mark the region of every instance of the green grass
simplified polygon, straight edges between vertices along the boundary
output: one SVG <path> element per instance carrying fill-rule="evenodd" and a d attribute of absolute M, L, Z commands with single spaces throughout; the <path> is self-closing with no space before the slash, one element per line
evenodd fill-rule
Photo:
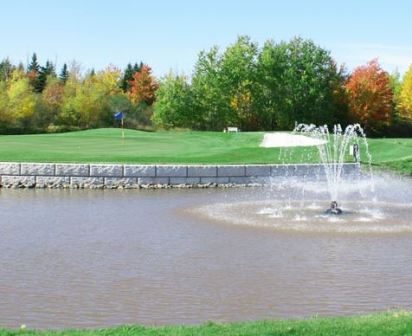
<path fill-rule="evenodd" d="M 322 336 L 326 335 L 337 336 L 371 336 L 412 335 L 412 313 L 399 311 L 355 317 L 323 318 L 315 318 L 304 320 L 289 320 L 269 321 L 247 322 L 227 324 L 208 323 L 196 326 L 176 326 L 154 327 L 132 326 L 123 326 L 114 328 L 91 330 L 36 331 L 28 330 L 12 330 L 0 329 L 0 336 L 25 335 L 52 336 L 64 335 L 71 336 L 89 336 L 100 335 L 109 336 L 113 335 L 124 336 L 152 336 L 156 335 L 169 336 L 217 336 L 221 335 L 228 336 L 254 336 L 294 335 L 317 336 Z"/>
<path fill-rule="evenodd" d="M 368 141 L 370 150 L 372 157 L 372 165 L 385 169 L 395 170 L 396 171 L 407 174 L 412 174 L 412 139 L 408 138 L 393 138 L 391 139 L 369 139 Z"/>
<path fill-rule="evenodd" d="M 239 133 L 174 131 L 145 132 L 132 130 L 125 130 L 125 138 L 121 139 L 121 131 L 117 129 L 97 129 L 84 131 L 56 134 L 18 135 L 0 136 L 0 161 L 35 162 L 47 162 L 134 163 L 151 164 L 156 163 L 185 164 L 218 164 L 281 163 L 286 157 L 287 163 L 312 162 L 317 162 L 317 150 L 313 147 L 299 148 L 292 150 L 288 156 L 281 156 L 279 148 L 260 148 L 259 144 L 263 137 L 264 132 L 243 132 Z M 392 169 L 408 174 L 412 174 L 412 139 L 370 139 L 369 143 L 374 165 L 379 167 Z"/>
<path fill-rule="evenodd" d="M 16 135 L 0 136 L 0 161 L 37 162 L 93 162 L 158 163 L 267 163 L 279 162 L 279 149 L 258 148 L 263 136 L 263 132 L 243 133 L 201 132 L 176 132 L 172 131 L 146 132 L 130 130 L 125 130 L 125 138 L 121 139 L 121 133 L 119 129 L 96 129 L 84 131 L 56 134 L 24 135 Z"/>

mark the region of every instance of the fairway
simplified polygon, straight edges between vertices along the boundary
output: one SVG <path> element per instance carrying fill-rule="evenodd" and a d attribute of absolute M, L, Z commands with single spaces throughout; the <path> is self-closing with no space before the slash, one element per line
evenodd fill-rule
<path fill-rule="evenodd" d="M 147 132 L 131 130 L 125 130 L 125 137 L 122 139 L 120 129 L 95 129 L 68 133 L 31 135 L 10 135 L 0 137 L 0 161 L 35 162 L 123 163 L 161 164 L 174 163 L 178 164 L 191 163 L 207 164 L 222 163 L 232 164 L 251 163 L 274 163 L 279 162 L 280 149 L 274 148 L 260 148 L 259 145 L 263 137 L 264 132 L 249 132 L 231 133 L 215 132 L 169 131 Z"/>
<path fill-rule="evenodd" d="M 289 150 L 274 148 L 263 148 L 259 147 L 265 132 L 244 132 L 234 133 L 183 131 L 168 131 L 148 132 L 132 130 L 125 130 L 125 137 L 121 138 L 121 130 L 112 128 L 81 131 L 55 134 L 17 135 L 6 135 L 0 137 L 0 162 L 39 162 L 112 163 L 167 164 L 255 164 L 278 163 L 309 163 L 318 162 L 318 156 L 316 147 L 300 147 Z M 368 139 L 369 147 L 372 157 L 372 165 L 387 168 L 410 174 L 412 170 L 412 139 Z"/>

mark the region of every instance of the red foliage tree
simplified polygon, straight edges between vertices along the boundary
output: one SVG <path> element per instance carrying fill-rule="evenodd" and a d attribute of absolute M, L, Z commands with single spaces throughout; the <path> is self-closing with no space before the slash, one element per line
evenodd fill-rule
<path fill-rule="evenodd" d="M 145 64 L 141 65 L 141 69 L 133 74 L 133 79 L 129 83 L 129 92 L 128 90 L 129 98 L 135 103 L 139 103 L 143 101 L 148 105 L 152 105 L 155 99 L 155 93 L 158 88 L 158 85 L 154 77 L 151 73 L 151 68 Z"/>
<path fill-rule="evenodd" d="M 348 98 L 348 104 L 350 117 L 353 121 L 361 123 L 364 127 L 375 130 L 377 126 L 388 124 L 390 119 L 390 114 L 392 109 L 393 93 L 391 88 L 389 75 L 379 65 L 376 58 L 365 65 L 356 68 L 348 79 L 345 85 Z"/>

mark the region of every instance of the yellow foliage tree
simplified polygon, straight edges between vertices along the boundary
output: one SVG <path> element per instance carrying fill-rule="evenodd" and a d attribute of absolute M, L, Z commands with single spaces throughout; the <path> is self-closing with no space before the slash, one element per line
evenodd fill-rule
<path fill-rule="evenodd" d="M 76 77 L 70 75 L 64 89 L 64 95 L 62 108 L 59 117 L 65 124 L 70 125 L 77 126 L 82 128 L 97 127 L 102 118 L 102 114 L 111 114 L 108 101 L 111 96 L 118 94 L 124 94 L 118 84 L 121 73 L 117 68 L 109 67 L 108 68 L 95 74 L 88 74 L 83 81 L 79 81 Z"/>
<path fill-rule="evenodd" d="M 33 115 L 36 103 L 36 97 L 32 90 L 30 85 L 29 80 L 20 70 L 15 70 L 12 74 L 7 90 L 8 102 L 8 109 L 7 114 L 11 121 L 18 121 L 29 118 Z"/>
<path fill-rule="evenodd" d="M 7 89 L 6 82 L 4 81 L 0 81 L 0 123 L 3 123 L 7 121 L 8 101 Z"/>
<path fill-rule="evenodd" d="M 411 65 L 405 75 L 402 81 L 397 102 L 397 109 L 400 117 L 408 121 L 412 122 L 412 65 Z"/>

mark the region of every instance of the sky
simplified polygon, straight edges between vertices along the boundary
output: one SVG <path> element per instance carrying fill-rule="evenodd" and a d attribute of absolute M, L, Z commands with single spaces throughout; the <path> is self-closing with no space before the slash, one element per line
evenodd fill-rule
<path fill-rule="evenodd" d="M 268 38 L 277 41 L 288 40 L 296 36 L 312 39 L 315 43 L 330 51 L 339 64 L 345 64 L 349 71 L 377 57 L 382 67 L 389 72 L 398 70 L 402 75 L 412 63 L 412 0 L 348 0 L 344 1 L 322 0 L 197 0 L 145 0 L 0 0 L 0 59 L 8 57 L 14 63 L 22 62 L 27 64 L 33 52 L 37 53 L 40 63 L 50 60 L 60 68 L 65 62 L 70 63 L 73 59 L 80 63 L 84 71 L 92 68 L 99 70 L 110 64 L 123 68 L 130 62 L 143 62 L 151 66 L 156 76 L 162 76 L 171 70 L 178 73 L 191 74 L 199 52 L 217 45 L 222 49 L 235 42 L 238 35 L 247 35 L 261 46 Z"/>

